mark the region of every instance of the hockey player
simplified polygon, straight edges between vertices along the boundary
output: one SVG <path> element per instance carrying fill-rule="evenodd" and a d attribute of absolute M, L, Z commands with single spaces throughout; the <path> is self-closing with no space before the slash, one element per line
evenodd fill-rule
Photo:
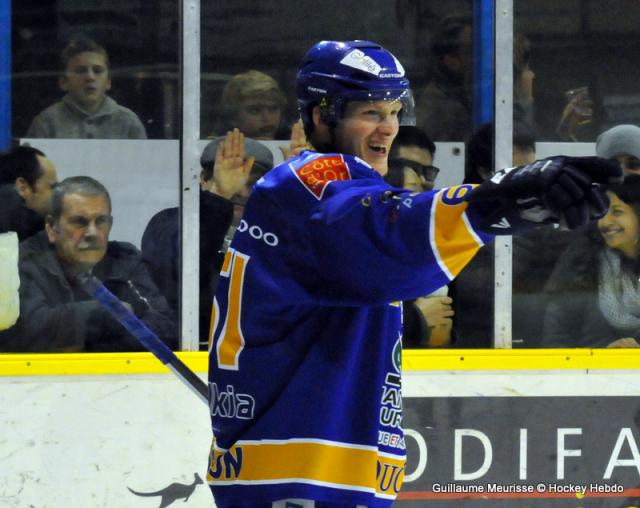
<path fill-rule="evenodd" d="M 207 475 L 218 507 L 390 508 L 401 487 L 404 473 L 405 445 L 401 423 L 401 301 L 427 294 L 452 280 L 494 232 L 510 234 L 543 222 L 565 222 L 570 228 L 602 215 L 608 209 L 605 194 L 592 183 L 618 177 L 618 167 L 596 158 L 554 158 L 503 171 L 478 188 L 468 185 L 414 194 L 384 183 L 388 151 L 401 123 L 411 123 L 413 111 L 409 83 L 397 58 L 377 44 L 363 41 L 324 41 L 313 46 L 305 55 L 297 76 L 297 96 L 306 134 L 318 152 L 306 151 L 272 170 L 256 184 L 223 265 L 212 317 L 209 380 L 210 408 L 214 436 Z"/>

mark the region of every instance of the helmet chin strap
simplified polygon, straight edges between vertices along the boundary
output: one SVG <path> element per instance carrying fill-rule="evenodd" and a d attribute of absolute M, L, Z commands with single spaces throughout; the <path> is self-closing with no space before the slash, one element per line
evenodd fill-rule
<path fill-rule="evenodd" d="M 309 132 L 306 132 L 308 138 L 311 142 L 317 152 L 322 153 L 331 153 L 340 151 L 337 146 L 337 141 L 336 130 L 338 123 L 336 120 L 331 118 L 326 108 L 321 107 L 320 112 L 320 121 L 326 126 L 329 139 L 318 140 L 317 127 L 313 127 L 313 131 Z"/>
<path fill-rule="evenodd" d="M 337 145 L 337 139 L 336 135 L 335 130 L 337 126 L 337 122 L 332 122 L 327 124 L 328 139 L 324 140 L 318 140 L 317 136 L 311 139 L 312 144 L 316 151 L 320 153 L 336 153 L 341 152 Z"/>

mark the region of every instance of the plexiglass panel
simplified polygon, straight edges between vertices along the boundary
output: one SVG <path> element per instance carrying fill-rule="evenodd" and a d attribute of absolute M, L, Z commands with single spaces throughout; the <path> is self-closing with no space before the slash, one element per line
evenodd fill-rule
<path fill-rule="evenodd" d="M 0 231 L 17 231 L 20 241 L 20 316 L 15 326 L 1 333 L 0 350 L 13 352 L 134 351 L 145 349 L 109 312 L 106 303 L 88 293 L 81 274 L 91 274 L 120 299 L 129 315 L 144 321 L 169 347 L 178 348 L 179 274 L 180 246 L 179 215 L 180 190 L 179 123 L 180 85 L 178 63 L 179 46 L 179 2 L 84 1 L 67 0 L 56 2 L 13 2 L 0 35 L 10 50 L 11 76 L 3 76 L 3 94 L 11 100 L 2 122 L 10 127 L 3 133 L 3 153 L 0 164 L 1 188 Z"/>
<path fill-rule="evenodd" d="M 640 5 L 635 1 L 593 2 L 558 2 L 538 1 L 515 1 L 515 31 L 526 46 L 520 54 L 514 54 L 515 91 L 530 107 L 514 130 L 514 153 L 529 153 L 534 139 L 537 158 L 553 155 L 595 155 L 621 161 L 625 174 L 635 173 L 639 167 L 640 137 L 637 85 L 639 37 L 635 21 L 640 13 Z M 514 347 L 637 347 L 636 338 L 640 332 L 636 318 L 640 303 L 637 290 L 638 272 L 638 190 L 632 176 L 622 186 L 610 188 L 611 210 L 604 218 L 588 227 L 570 232 L 542 229 L 514 241 L 513 326 Z"/>

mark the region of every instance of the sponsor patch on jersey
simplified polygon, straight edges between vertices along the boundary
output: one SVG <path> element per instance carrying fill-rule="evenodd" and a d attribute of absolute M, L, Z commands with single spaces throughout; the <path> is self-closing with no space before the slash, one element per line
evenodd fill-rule
<path fill-rule="evenodd" d="M 342 157 L 337 156 L 323 156 L 315 158 L 298 168 L 293 170 L 295 174 L 300 181 L 318 200 L 322 199 L 323 194 L 327 185 L 333 181 L 342 181 L 351 180 L 351 175 L 348 167 Z"/>

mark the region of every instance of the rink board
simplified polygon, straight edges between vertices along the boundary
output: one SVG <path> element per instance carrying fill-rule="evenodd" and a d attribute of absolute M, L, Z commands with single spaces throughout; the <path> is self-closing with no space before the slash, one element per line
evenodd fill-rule
<path fill-rule="evenodd" d="M 404 486 L 395 507 L 602 507 L 621 508 L 640 506 L 640 398 L 640 354 L 628 351 L 522 351 L 462 352 L 448 351 L 405 353 L 404 404 L 408 461 Z M 130 492 L 163 493 L 170 506 L 199 507 L 214 506 L 205 484 L 193 484 L 196 472 L 204 480 L 211 429 L 206 406 L 151 357 L 143 353 L 104 355 L 7 355 L 0 357 L 0 507 L 39 508 L 116 506 L 124 508 L 158 508 L 162 495 L 143 497 Z M 204 377 L 206 358 L 204 353 L 182 353 L 183 360 Z"/>

